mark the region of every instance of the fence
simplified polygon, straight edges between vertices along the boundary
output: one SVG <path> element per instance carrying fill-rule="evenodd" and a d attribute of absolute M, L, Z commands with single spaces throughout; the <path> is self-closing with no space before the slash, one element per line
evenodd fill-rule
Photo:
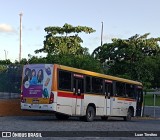
<path fill-rule="evenodd" d="M 0 65 L 0 92 L 2 92 L 7 93 L 5 92 L 12 93 L 19 93 L 20 91 L 21 82 L 22 70 L 22 65 Z"/>
<path fill-rule="evenodd" d="M 144 113 L 143 111 L 144 116 L 148 116 L 158 118 L 160 118 L 160 106 L 158 106 L 155 105 L 158 104 L 159 105 L 160 103 L 160 91 L 155 91 L 153 92 L 148 92 L 145 94 L 150 94 L 152 98 L 152 103 L 154 103 L 150 106 L 146 106 L 145 104 L 144 109 Z"/>
<path fill-rule="evenodd" d="M 160 106 L 154 106 L 156 107 L 152 106 L 145 106 L 144 109 L 144 116 L 151 117 L 160 118 Z"/>

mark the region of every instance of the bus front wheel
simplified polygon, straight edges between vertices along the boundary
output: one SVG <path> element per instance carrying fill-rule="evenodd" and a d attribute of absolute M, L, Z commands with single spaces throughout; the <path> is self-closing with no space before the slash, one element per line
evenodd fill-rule
<path fill-rule="evenodd" d="M 94 120 L 95 115 L 95 111 L 94 107 L 90 106 L 88 106 L 86 113 L 85 120 L 88 122 L 90 122 Z"/>

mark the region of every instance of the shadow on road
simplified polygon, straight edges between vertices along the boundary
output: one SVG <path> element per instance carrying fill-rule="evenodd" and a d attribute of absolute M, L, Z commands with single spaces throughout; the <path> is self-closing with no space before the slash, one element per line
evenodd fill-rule
<path fill-rule="evenodd" d="M 47 116 L 17 116 L 15 117 L 19 120 L 28 121 L 28 120 L 33 121 L 48 121 L 46 122 L 50 121 L 53 122 L 51 121 L 58 122 L 86 122 L 84 121 L 79 120 L 79 117 L 71 117 L 67 120 L 59 120 L 53 115 L 54 116 L 48 115 L 50 116 L 45 115 Z M 93 122 L 126 122 L 122 119 L 124 118 L 118 117 L 109 117 L 108 120 L 103 120 L 99 117 L 96 117 Z M 137 119 L 133 119 L 133 120 L 127 122 L 136 122 L 140 120 Z"/>

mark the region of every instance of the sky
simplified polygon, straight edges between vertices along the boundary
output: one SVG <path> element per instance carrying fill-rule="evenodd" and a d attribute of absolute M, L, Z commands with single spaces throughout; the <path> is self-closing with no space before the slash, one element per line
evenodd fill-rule
<path fill-rule="evenodd" d="M 89 52 L 92 53 L 93 50 L 101 44 L 101 33 L 102 21 L 103 23 L 103 43 L 111 42 L 111 38 L 119 38 L 126 39 L 136 34 L 142 35 L 146 33 L 150 33 L 150 37 L 160 37 L 160 1 L 158 0 L 0 0 L 0 60 L 5 60 L 6 57 L 12 61 L 18 60 L 19 58 L 20 34 L 19 36 L 20 22 L 20 12 L 24 13 L 23 14 L 22 19 L 22 58 L 28 59 L 28 54 L 38 56 L 45 56 L 46 54 L 42 53 L 36 54 L 33 52 L 37 49 L 43 48 L 43 42 L 47 34 L 44 30 L 45 27 L 52 26 L 58 26 L 62 27 L 66 23 L 70 24 L 74 26 L 87 26 L 93 28 L 96 32 L 89 34 L 79 34 L 83 41 L 82 46 L 89 48 Z"/>

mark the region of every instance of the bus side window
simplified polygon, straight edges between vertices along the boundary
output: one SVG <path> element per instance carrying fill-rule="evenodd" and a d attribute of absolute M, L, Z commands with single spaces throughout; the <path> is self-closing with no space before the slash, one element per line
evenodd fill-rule
<path fill-rule="evenodd" d="M 125 97 L 125 84 L 120 82 L 116 82 L 116 92 L 117 96 Z"/>
<path fill-rule="evenodd" d="M 91 93 L 91 77 L 87 76 L 86 75 L 85 82 L 86 93 Z"/>
<path fill-rule="evenodd" d="M 69 91 L 67 90 L 71 91 L 71 73 L 69 72 L 60 70 L 59 73 L 58 77 L 59 75 L 58 80 L 59 84 L 57 85 L 59 85 L 59 89 L 65 90 Z"/>
<path fill-rule="evenodd" d="M 92 77 L 92 92 L 95 93 L 101 93 L 102 95 L 103 91 L 103 79 L 98 78 L 94 77 Z"/>
<path fill-rule="evenodd" d="M 135 86 L 130 84 L 126 84 L 126 97 L 129 97 L 134 98 L 135 90 Z"/>

